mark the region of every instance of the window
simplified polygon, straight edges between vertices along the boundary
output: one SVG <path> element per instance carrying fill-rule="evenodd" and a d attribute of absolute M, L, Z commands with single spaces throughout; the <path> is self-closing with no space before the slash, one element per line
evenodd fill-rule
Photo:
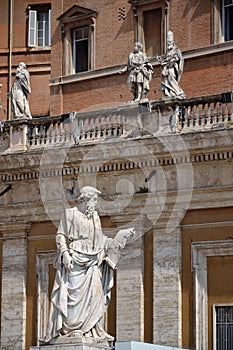
<path fill-rule="evenodd" d="M 87 27 L 83 27 L 81 28 L 75 29 L 73 33 L 73 43 L 74 47 L 73 49 L 73 53 L 74 59 L 73 57 L 74 65 L 74 71 L 75 73 L 85 71 L 89 70 L 88 69 L 88 48 L 89 28 Z"/>
<path fill-rule="evenodd" d="M 213 0 L 213 7 L 214 5 L 213 12 L 213 43 L 217 44 L 218 43 L 233 40 L 233 0 Z"/>
<path fill-rule="evenodd" d="M 150 57 L 154 57 L 161 54 L 161 15 L 162 11 L 160 7 L 155 9 L 150 10 L 146 11 L 143 11 L 143 26 L 145 49 L 146 54 Z"/>
<path fill-rule="evenodd" d="M 213 318 L 214 326 L 213 324 L 214 334 L 214 350 L 232 350 L 233 348 L 233 306 L 231 305 L 214 305 L 213 308 Z"/>
<path fill-rule="evenodd" d="M 28 46 L 31 47 L 37 47 L 50 46 L 51 44 L 51 11 L 50 7 L 46 6 L 38 6 L 38 8 L 34 8 L 33 6 L 29 8 L 28 29 Z"/>
<path fill-rule="evenodd" d="M 223 41 L 226 41 L 233 40 L 233 0 L 223 0 L 222 9 L 222 29 Z"/>
<path fill-rule="evenodd" d="M 161 0 L 128 0 L 132 5 L 137 20 L 136 27 L 136 41 L 142 42 L 145 52 L 148 57 L 154 57 L 161 54 L 165 51 L 166 43 L 166 34 L 168 30 L 168 2 Z"/>
<path fill-rule="evenodd" d="M 95 65 L 95 19 L 97 15 L 96 11 L 78 5 L 74 5 L 58 18 L 61 24 L 63 44 L 63 75 L 75 74 L 78 73 L 94 69 Z"/>

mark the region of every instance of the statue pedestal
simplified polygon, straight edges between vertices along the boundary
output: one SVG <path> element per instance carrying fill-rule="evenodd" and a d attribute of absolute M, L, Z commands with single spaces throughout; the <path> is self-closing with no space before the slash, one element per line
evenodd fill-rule
<path fill-rule="evenodd" d="M 77 337 L 67 337 L 63 336 L 65 337 L 59 337 L 55 339 L 49 344 L 34 346 L 30 347 L 30 350 L 110 350 L 114 348 L 113 343 L 109 341 L 99 340 L 91 338 L 86 338 L 81 336 Z"/>

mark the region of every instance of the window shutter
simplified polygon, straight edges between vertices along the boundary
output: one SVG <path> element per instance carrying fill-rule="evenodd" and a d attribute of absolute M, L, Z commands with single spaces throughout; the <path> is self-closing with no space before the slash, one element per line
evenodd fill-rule
<path fill-rule="evenodd" d="M 51 46 L 51 10 L 49 10 L 48 17 L 48 45 Z"/>
<path fill-rule="evenodd" d="M 37 24 L 37 11 L 33 10 L 30 10 L 29 13 L 29 20 L 28 37 L 28 46 L 30 47 L 34 47 L 36 46 L 36 42 Z"/>

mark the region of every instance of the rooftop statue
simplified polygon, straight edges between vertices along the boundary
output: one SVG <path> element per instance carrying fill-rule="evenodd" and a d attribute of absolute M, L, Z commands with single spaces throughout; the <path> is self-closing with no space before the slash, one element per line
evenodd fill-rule
<path fill-rule="evenodd" d="M 134 228 L 127 229 L 119 231 L 114 238 L 109 238 L 103 234 L 100 219 L 96 209 L 97 202 L 100 191 L 90 186 L 86 186 L 81 189 L 77 207 L 66 209 L 58 228 L 56 236 L 57 252 L 57 256 L 55 264 L 56 270 L 56 274 L 51 299 L 50 313 L 47 331 L 47 335 L 42 341 L 43 344 L 50 343 L 52 339 L 63 336 L 70 337 L 89 337 L 100 340 L 112 341 L 114 338 L 105 331 L 103 323 L 103 318 L 110 301 L 110 292 L 113 285 L 113 271 L 116 267 L 122 251 L 128 240 L 135 235 Z"/>
<path fill-rule="evenodd" d="M 12 106 L 13 116 L 15 118 L 27 118 L 31 119 L 32 117 L 30 112 L 28 100 L 28 96 L 31 92 L 29 76 L 29 73 L 26 68 L 26 64 L 24 62 L 20 62 L 18 67 L 16 70 L 16 74 L 14 82 L 11 89 L 11 94 L 10 92 Z"/>
<path fill-rule="evenodd" d="M 157 56 L 158 61 L 161 63 L 162 78 L 161 83 L 159 90 L 163 92 L 166 97 L 170 97 L 175 98 L 184 99 L 185 95 L 179 84 L 183 70 L 183 66 L 184 62 L 181 51 L 176 45 L 173 40 L 173 32 L 169 31 L 167 34 L 167 49 L 165 54 L 161 56 Z"/>
<path fill-rule="evenodd" d="M 129 74 L 127 82 L 130 86 L 133 97 L 133 101 L 138 102 L 147 102 L 148 100 L 149 84 L 152 78 L 153 68 L 149 61 L 147 57 L 143 52 L 143 46 L 140 42 L 136 42 L 134 46 L 134 51 L 129 54 L 127 66 L 126 66 L 119 72 L 122 73 L 128 70 Z"/>

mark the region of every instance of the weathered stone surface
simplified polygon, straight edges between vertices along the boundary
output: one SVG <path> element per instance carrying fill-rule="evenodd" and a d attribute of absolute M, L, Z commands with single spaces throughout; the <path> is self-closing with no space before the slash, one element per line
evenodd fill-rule
<path fill-rule="evenodd" d="M 3 269 L 2 315 L 2 345 L 8 350 L 17 343 L 23 349 L 26 331 L 25 326 L 25 285 L 27 270 L 35 274 L 31 278 L 36 279 L 36 273 L 32 268 L 35 260 L 26 261 L 26 252 L 33 252 L 33 257 L 54 247 L 49 242 L 54 241 L 53 231 L 48 231 L 46 224 L 51 223 L 56 227 L 64 207 L 75 206 L 78 190 L 87 183 L 101 189 L 103 195 L 100 199 L 100 215 L 111 222 L 111 227 L 104 227 L 110 236 L 114 236 L 114 230 L 126 226 L 135 226 L 140 235 L 126 248 L 116 274 L 117 283 L 116 298 L 116 340 L 133 339 L 139 341 L 144 341 L 144 329 L 147 325 L 144 312 L 144 258 L 146 253 L 143 244 L 144 233 L 150 228 L 153 232 L 153 325 L 153 342 L 163 345 L 181 346 L 181 316 L 182 312 L 181 297 L 181 257 L 180 221 L 184 216 L 187 209 L 194 209 L 232 206 L 233 185 L 232 181 L 233 165 L 232 158 L 233 129 L 191 130 L 182 134 L 174 134 L 169 131 L 169 106 L 165 103 L 160 105 L 162 112 L 153 109 L 152 113 L 145 116 L 150 123 L 158 116 L 164 119 L 163 129 L 156 128 L 140 134 L 139 116 L 145 121 L 144 116 L 130 106 L 127 115 L 129 119 L 127 132 L 131 130 L 130 113 L 135 128 L 133 133 L 129 133 L 130 137 L 117 136 L 111 139 L 104 138 L 80 144 L 48 146 L 37 145 L 32 149 L 21 152 L 4 153 L 0 159 L 1 198 L 0 211 L 0 230 L 4 256 Z M 23 220 L 38 228 L 27 235 L 26 225 Z M 26 300 L 32 309 L 31 313 L 36 314 L 34 294 L 29 291 L 34 303 L 32 308 L 30 300 Z M 16 300 L 15 316 L 10 307 L 12 300 Z M 35 344 L 38 335 L 37 330 L 32 338 Z M 24 231 L 18 226 L 20 222 L 24 227 Z M 4 193 L 9 184 L 13 186 Z M 161 119 L 155 123 L 161 124 Z"/>

